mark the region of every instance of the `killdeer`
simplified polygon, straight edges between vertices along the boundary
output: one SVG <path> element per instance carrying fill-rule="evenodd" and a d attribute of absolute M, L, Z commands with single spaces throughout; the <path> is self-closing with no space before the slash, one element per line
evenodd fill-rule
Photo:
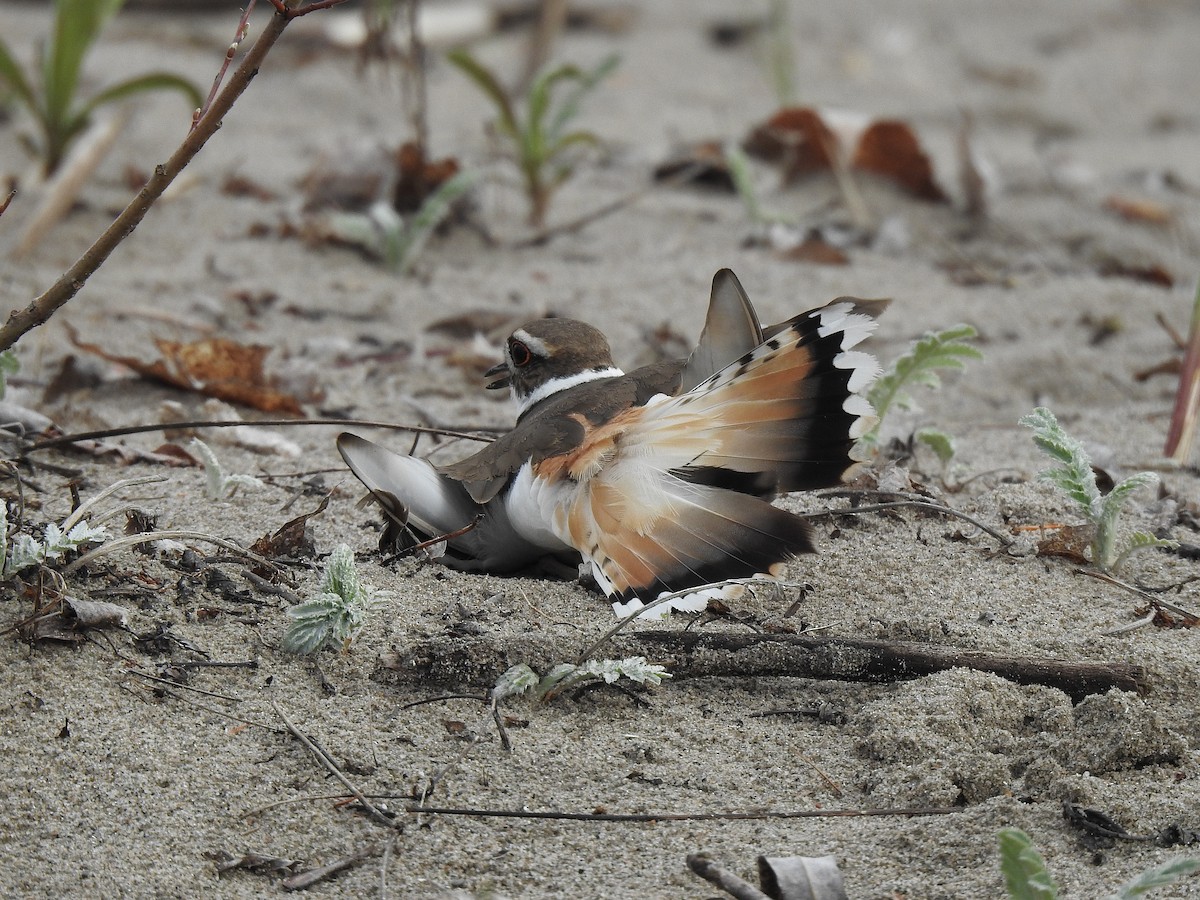
<path fill-rule="evenodd" d="M 462 531 L 439 545 L 444 563 L 464 570 L 511 572 L 547 555 L 560 554 L 587 562 L 599 586 L 618 604 L 635 603 L 716 581 L 759 574 L 779 575 L 784 562 L 814 549 L 806 522 L 770 502 L 778 494 L 835 485 L 852 463 L 849 449 L 870 423 L 872 409 L 860 393 L 878 373 L 874 357 L 853 348 L 868 336 L 886 302 L 841 298 L 764 331 L 732 272 L 717 274 L 704 335 L 690 358 L 623 373 L 614 363 L 605 335 L 588 324 L 568 319 L 542 319 L 515 330 L 506 343 L 503 362 L 488 371 L 489 389 L 509 388 L 519 410 L 515 428 L 468 459 L 436 468 L 423 459 L 395 454 L 352 433 L 339 435 L 338 448 L 348 465 L 390 516 L 424 539 Z"/>

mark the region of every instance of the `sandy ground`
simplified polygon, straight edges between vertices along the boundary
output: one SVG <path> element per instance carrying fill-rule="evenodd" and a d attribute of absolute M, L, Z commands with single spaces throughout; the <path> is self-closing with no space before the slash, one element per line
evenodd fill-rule
<path fill-rule="evenodd" d="M 77 648 L 0 641 L 0 892 L 6 896 L 250 897 L 278 891 L 279 874 L 218 873 L 211 853 L 255 851 L 313 867 L 365 850 L 365 861 L 310 890 L 320 897 L 431 896 L 450 890 L 518 897 L 697 897 L 715 893 L 685 870 L 685 855 L 701 848 L 748 877 L 757 855 L 835 855 L 852 898 L 980 898 L 1002 894 L 995 832 L 1008 824 L 1030 832 L 1067 897 L 1093 898 L 1182 851 L 1134 841 L 1094 850 L 1062 818 L 1063 800 L 1105 811 L 1136 835 L 1200 825 L 1200 656 L 1194 630 L 1147 627 L 1113 638 L 1102 632 L 1136 620 L 1139 598 L 1081 574 L 1073 562 L 1035 555 L 1029 531 L 1009 550 L 963 522 L 908 513 L 817 521 L 821 554 L 795 562 L 788 575 L 812 589 L 744 600 L 732 611 L 747 621 L 1020 655 L 1145 665 L 1151 692 L 1096 695 L 1074 705 L 1063 692 L 960 669 L 901 683 L 872 685 L 781 677 L 704 678 L 666 683 L 637 702 L 607 689 L 547 704 L 510 703 L 512 752 L 504 752 L 478 701 L 407 704 L 480 685 L 429 683 L 387 665 L 431 641 L 486 660 L 547 664 L 572 658 L 613 621 L 606 604 L 579 584 L 459 574 L 410 561 L 380 566 L 374 523 L 333 449 L 334 428 L 288 428 L 301 457 L 258 456 L 206 434 L 228 471 L 276 475 L 267 488 L 209 502 L 200 470 L 117 464 L 55 451 L 35 458 L 74 470 L 84 499 L 123 477 L 160 473 L 170 480 L 123 493 L 165 528 L 195 529 L 246 544 L 334 492 L 312 532 L 320 555 L 344 540 L 359 552 L 362 579 L 388 593 L 349 653 L 323 652 L 317 665 L 279 652 L 286 601 L 245 584 L 236 560 L 212 562 L 235 590 L 162 557 L 118 552 L 68 584 L 72 594 L 126 605 L 130 632 L 110 631 Z M 424 331 L 435 319 L 482 308 L 524 318 L 552 309 L 602 326 L 624 365 L 647 358 L 647 333 L 663 323 L 687 338 L 698 332 L 713 271 L 730 265 L 770 322 L 844 294 L 895 297 L 872 349 L 889 361 L 926 329 L 967 321 L 979 329 L 984 356 L 891 430 L 931 424 L 956 435 L 959 451 L 946 472 L 922 455 L 911 466 L 936 496 L 1004 531 L 1076 518 L 1065 498 L 1033 478 L 1043 463 L 1017 418 L 1047 404 L 1114 474 L 1158 466 L 1174 389 L 1172 377 L 1135 381 L 1132 374 L 1176 354 L 1156 315 L 1185 331 L 1200 255 L 1200 123 L 1194 105 L 1200 8 L 1185 2 L 969 3 L 809 4 L 793 9 L 798 91 L 803 102 L 907 120 L 923 135 L 950 185 L 961 109 L 1000 176 L 987 223 L 972 229 L 959 213 L 862 182 L 887 238 L 850 248 L 846 267 L 808 265 L 744 243 L 752 228 L 736 196 L 662 188 L 579 232 L 527 249 L 487 245 L 468 228 L 432 241 L 412 277 L 398 277 L 349 251 L 272 237 L 299 201 L 294 182 L 321 157 L 361 143 L 399 144 L 407 126 L 394 76 L 356 76 L 350 55 L 320 49 L 296 25 L 181 183 L 58 316 L 19 343 L 22 370 L 8 395 L 72 430 L 156 421 L 164 399 L 204 416 L 200 400 L 86 358 L 101 381 L 47 403 L 42 393 L 71 350 L 65 326 L 117 353 L 153 357 L 152 341 L 217 335 L 272 346 L 268 366 L 325 392 L 308 410 L 410 422 L 504 426 L 513 414 Z M 559 223 L 642 187 L 676 141 L 738 137 L 776 107 L 759 43 L 715 49 L 705 31 L 727 4 L 647 3 L 626 33 L 570 32 L 559 55 L 588 64 L 615 50 L 623 61 L 583 116 L 609 147 L 562 190 L 550 214 Z M 174 148 L 188 121 L 176 97 L 147 99 L 71 215 L 31 257 L 0 266 L 0 298 L 21 307 L 59 275 L 127 200 L 126 167 L 147 171 Z M 326 748 L 365 793 L 392 795 L 391 808 L 435 782 L 429 802 L 442 807 L 656 813 L 956 806 L 938 816 L 613 823 L 407 815 L 395 833 L 324 797 L 342 790 L 282 727 L 272 701 Z M 237 20 L 233 10 L 199 14 L 122 13 L 87 66 L 93 84 L 162 64 L 208 85 Z M 524 203 L 482 129 L 490 111 L 459 74 L 435 58 L 430 72 L 432 149 L 487 172 L 474 215 L 504 242 L 523 236 Z M 1194 544 L 1200 486 L 1194 470 L 1163 470 L 1163 497 L 1138 496 L 1126 521 Z M 823 178 L 783 191 L 761 170 L 768 206 L 816 226 L 845 219 Z M 1126 573 L 1196 610 L 1195 563 L 1158 553 Z M 61 521 L 71 507 L 66 474 L 36 468 L 26 475 L 30 522 Z M 48 22 L 42 5 L 0 3 L 2 33 L 28 57 Z M 485 59 L 515 72 L 524 35 L 505 33 L 478 46 Z M 1105 206 L 1111 197 L 1160 203 L 1169 222 L 1128 221 Z M 0 124 L 0 171 L 21 174 L 20 118 Z M 271 190 L 276 200 L 227 196 L 219 187 L 233 173 Z M 1175 287 L 1101 274 L 1115 265 L 1171 272 Z M 16 624 L 31 607 L 7 587 L 0 595 L 0 625 Z M 0 223 L 7 244 L 30 212 L 19 199 Z M 316 590 L 320 566 L 294 570 L 299 595 Z M 808 511 L 845 501 L 800 495 L 781 502 Z M 756 715 L 825 704 L 839 716 Z M 119 441 L 149 451 L 164 440 L 152 433 Z M 692 627 L 745 634 L 747 626 L 719 620 Z M 1195 878 L 1158 896 L 1200 897 Z M 257 668 L 187 668 L 202 657 Z M 138 673 L 188 679 L 166 690 Z M 172 640 L 134 641 L 162 627 Z M 276 297 L 253 312 L 242 299 Z M 404 449 L 408 437 L 372 432 Z M 394 836 L 384 880 L 380 856 Z"/>

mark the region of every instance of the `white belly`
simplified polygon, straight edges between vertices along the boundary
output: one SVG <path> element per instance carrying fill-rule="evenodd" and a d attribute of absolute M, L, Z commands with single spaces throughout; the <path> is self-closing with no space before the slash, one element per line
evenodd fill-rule
<path fill-rule="evenodd" d="M 568 482 L 553 487 L 533 479 L 531 464 L 526 463 L 519 471 L 504 497 L 505 508 L 512 526 L 525 539 L 550 551 L 569 549 L 565 528 L 560 532 L 555 526 L 556 520 L 565 520 L 565 511 L 569 504 L 572 488 L 578 491 L 578 487 Z"/>

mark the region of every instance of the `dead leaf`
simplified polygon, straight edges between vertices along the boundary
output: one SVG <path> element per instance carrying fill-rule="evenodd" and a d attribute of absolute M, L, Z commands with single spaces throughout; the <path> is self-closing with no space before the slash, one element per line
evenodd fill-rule
<path fill-rule="evenodd" d="M 416 212 L 421 208 L 427 198 L 443 184 L 460 171 L 460 165 L 456 158 L 448 157 L 438 160 L 428 160 L 422 147 L 414 142 L 405 142 L 395 153 L 397 181 L 393 194 L 393 206 L 400 214 Z"/>
<path fill-rule="evenodd" d="M 892 181 L 917 198 L 934 202 L 946 202 L 948 198 L 934 180 L 932 166 L 928 157 L 921 148 L 915 133 L 906 123 L 895 120 L 880 120 L 871 124 L 860 138 L 851 161 L 851 168 L 874 173 Z"/>
<path fill-rule="evenodd" d="M 1087 564 L 1089 560 L 1086 554 L 1095 534 L 1095 526 L 1089 524 L 1085 525 L 1061 525 L 1054 527 L 1049 535 L 1037 542 L 1037 555 L 1044 557 L 1049 556 L 1065 558 L 1080 564 Z"/>
<path fill-rule="evenodd" d="M 931 162 L 911 126 L 901 120 L 875 119 L 855 113 L 835 113 L 808 107 L 793 107 L 780 110 L 765 123 L 752 130 L 743 145 L 748 154 L 781 165 L 785 185 L 804 176 L 829 170 L 836 164 L 883 177 L 917 198 L 934 202 L 947 202 L 948 198 L 935 179 Z"/>
<path fill-rule="evenodd" d="M 849 264 L 850 258 L 844 251 L 825 240 L 819 233 L 810 232 L 800 244 L 779 253 L 779 257 L 783 259 L 822 265 L 833 265 L 840 266 Z"/>
<path fill-rule="evenodd" d="M 697 185 L 731 193 L 737 190 L 725 156 L 724 149 L 720 141 L 704 141 L 683 148 L 654 169 L 653 178 L 656 182 L 669 181 L 687 174 L 686 183 Z"/>
<path fill-rule="evenodd" d="M 307 526 L 308 520 L 323 513 L 329 503 L 329 494 L 323 497 L 316 509 L 291 519 L 272 534 L 262 536 L 251 545 L 251 551 L 272 560 L 284 557 L 292 559 L 310 558 L 315 555 L 315 544 Z M 274 573 L 264 567 L 257 567 L 251 570 L 261 577 L 270 578 Z"/>
<path fill-rule="evenodd" d="M 1144 264 L 1128 263 L 1112 256 L 1101 260 L 1097 268 L 1097 273 L 1103 277 L 1117 277 L 1130 279 L 1167 288 L 1173 287 L 1175 280 L 1174 276 L 1162 265 L 1154 263 Z"/>
<path fill-rule="evenodd" d="M 276 194 L 248 177 L 231 173 L 225 179 L 221 185 L 220 191 L 227 196 L 242 197 L 247 197 L 266 202 L 276 199 Z"/>
<path fill-rule="evenodd" d="M 1161 226 L 1170 225 L 1175 217 L 1174 211 L 1164 204 L 1152 200 L 1113 195 L 1104 202 L 1104 208 L 1129 221 Z"/>
<path fill-rule="evenodd" d="M 69 610 L 80 627 L 85 628 L 99 628 L 120 626 L 126 624 L 127 618 L 127 612 L 125 608 L 115 604 L 104 602 L 78 599 L 67 596 L 64 601 L 65 605 L 64 611 Z"/>
<path fill-rule="evenodd" d="M 801 177 L 830 169 L 839 145 L 836 137 L 815 109 L 803 107 L 793 107 L 780 110 L 766 122 L 753 130 L 744 143 L 743 149 L 749 154 L 766 161 L 781 164 L 785 184 L 790 184 Z"/>
<path fill-rule="evenodd" d="M 185 390 L 249 406 L 267 412 L 303 416 L 303 411 L 295 397 L 275 389 L 263 370 L 263 361 L 272 348 L 262 345 L 246 345 L 224 338 L 209 338 L 187 343 L 156 339 L 156 344 L 163 358 L 150 364 L 139 358 L 112 354 L 95 344 L 81 341 L 73 328 L 68 324 L 67 328 L 72 343 L 77 347 L 107 360 L 127 366 L 142 376 Z"/>
<path fill-rule="evenodd" d="M 176 460 L 176 465 L 180 467 L 200 467 L 199 461 L 182 447 L 174 443 L 164 443 L 151 452 L 156 456 L 165 459 L 172 459 Z"/>

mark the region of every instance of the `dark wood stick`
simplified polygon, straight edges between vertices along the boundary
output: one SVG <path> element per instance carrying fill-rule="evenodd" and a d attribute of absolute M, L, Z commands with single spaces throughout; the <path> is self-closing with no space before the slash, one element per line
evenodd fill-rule
<path fill-rule="evenodd" d="M 1017 657 L 931 644 L 811 635 L 709 633 L 654 631 L 633 633 L 630 637 L 661 662 L 664 651 L 675 656 L 667 665 L 674 678 L 724 676 L 781 675 L 859 681 L 897 681 L 958 667 L 990 672 L 1020 684 L 1040 684 L 1060 689 L 1076 700 L 1113 688 L 1145 694 L 1150 689 L 1145 668 L 1134 664 L 1073 661 L 1042 657 Z"/>
<path fill-rule="evenodd" d="M 686 858 L 687 866 L 693 873 L 717 887 L 738 900 L 770 900 L 769 896 L 745 880 L 716 864 L 710 857 L 703 853 L 691 853 Z"/>
<path fill-rule="evenodd" d="M 951 646 L 818 635 L 797 635 L 683 632 L 662 630 L 616 636 L 605 648 L 604 655 L 614 658 L 641 655 L 666 665 L 674 678 L 768 676 L 785 676 L 867 682 L 894 682 L 959 667 L 991 672 L 1020 684 L 1038 684 L 1058 688 L 1075 700 L 1114 688 L 1141 693 L 1149 691 L 1149 676 L 1143 667 L 1134 664 L 1063 660 L 1050 658 L 1007 656 Z M 376 676 L 382 680 L 418 679 L 442 684 L 490 685 L 518 658 L 540 671 L 561 662 L 564 652 L 560 639 L 526 633 L 507 640 L 446 635 L 427 638 L 383 656 Z"/>

